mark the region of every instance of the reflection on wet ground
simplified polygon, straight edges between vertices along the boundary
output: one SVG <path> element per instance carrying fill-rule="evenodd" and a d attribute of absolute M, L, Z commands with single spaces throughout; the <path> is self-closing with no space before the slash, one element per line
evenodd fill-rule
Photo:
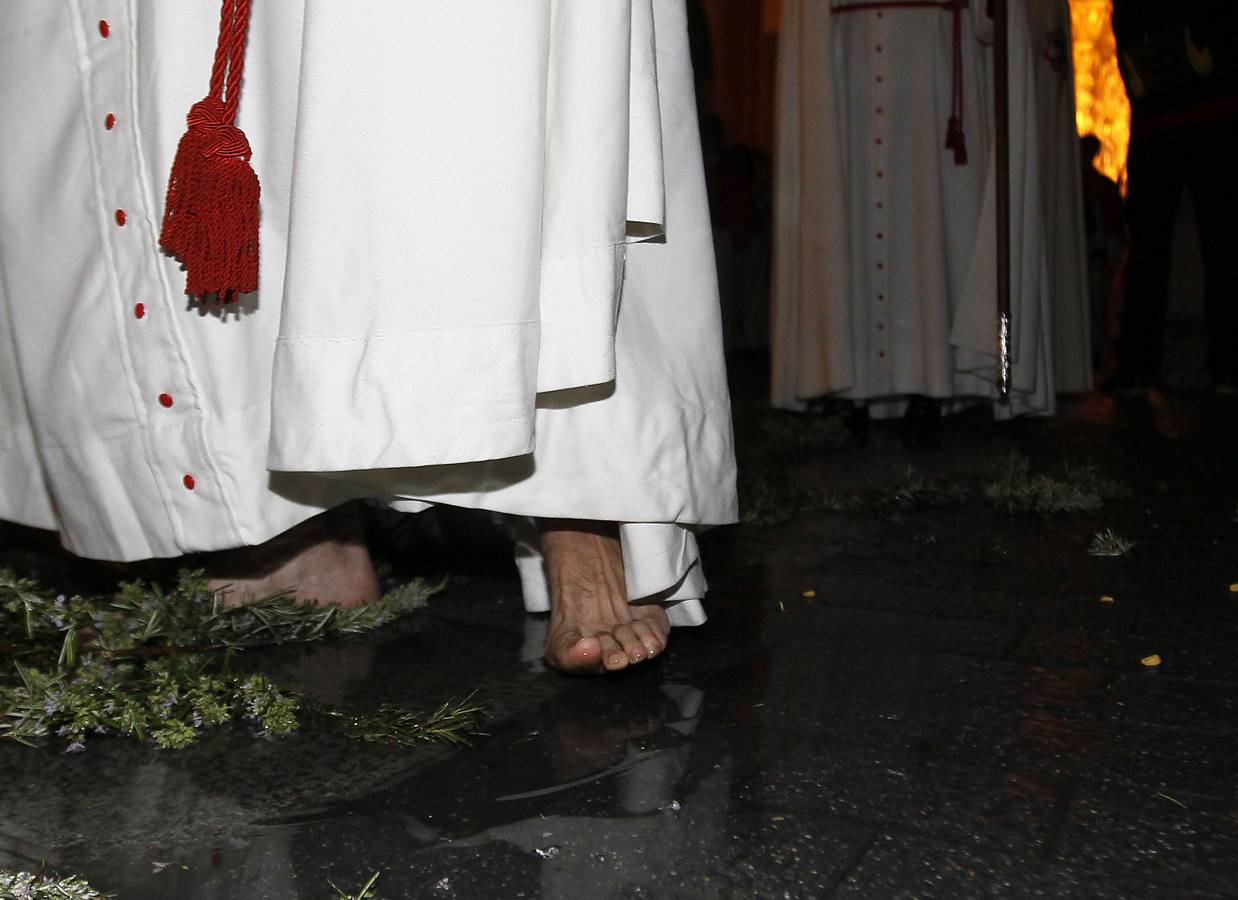
<path fill-rule="evenodd" d="M 388 749 L 311 731 L 275 743 L 226 732 L 180 753 L 103 740 L 82 755 L 0 746 L 0 865 L 30 868 L 42 859 L 128 898 L 331 897 L 328 880 L 355 889 L 380 870 L 379 897 L 1202 897 L 1238 894 L 1238 782 L 1234 757 L 1238 672 L 1238 477 L 1238 400 L 1208 395 L 1154 395 L 1069 402 L 1057 419 L 994 425 L 970 414 L 947 423 L 940 449 L 910 453 L 878 422 L 868 448 L 807 449 L 790 466 L 800 485 L 873 486 L 905 467 L 956 478 L 1014 450 L 1050 475 L 1068 464 L 1093 463 L 1132 492 L 1095 510 L 1048 515 L 1011 514 L 980 503 L 814 513 L 772 526 L 745 525 L 713 532 L 702 541 L 712 588 L 708 626 L 677 633 L 666 657 L 615 679 L 567 681 L 537 662 L 544 621 L 521 614 L 516 577 L 494 532 L 460 514 L 422 521 L 420 555 L 458 573 L 424 616 L 363 640 L 271 654 L 265 664 L 285 682 L 339 702 L 430 706 L 476 689 L 492 714 L 473 748 Z M 1129 557 L 1099 558 L 1086 552 L 1093 534 L 1107 527 L 1138 542 Z M 1154 670 L 1139 661 L 1153 652 L 1164 661 Z"/>

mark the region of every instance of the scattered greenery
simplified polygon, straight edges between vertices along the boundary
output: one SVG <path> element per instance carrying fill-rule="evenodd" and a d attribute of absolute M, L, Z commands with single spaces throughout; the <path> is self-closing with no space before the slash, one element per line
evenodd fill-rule
<path fill-rule="evenodd" d="M 1128 486 L 1111 478 L 1104 473 L 1099 465 L 1093 462 L 1068 464 L 1065 468 L 1067 481 L 1079 486 L 1100 497 L 1103 501 L 1129 498 L 1133 493 Z"/>
<path fill-rule="evenodd" d="M 1119 557 L 1128 555 L 1135 545 L 1134 541 L 1117 535 L 1110 528 L 1094 534 L 1093 539 L 1088 549 L 1089 556 Z"/>
<path fill-rule="evenodd" d="M 806 415 L 771 410 L 755 418 L 748 416 L 736 419 L 736 425 L 739 450 L 749 449 L 763 456 L 785 459 L 803 458 L 806 453 L 823 453 L 846 445 L 851 439 L 843 419 L 838 416 Z"/>
<path fill-rule="evenodd" d="M 314 606 L 281 593 L 237 607 L 227 607 L 198 572 L 183 573 L 174 591 L 167 593 L 157 585 L 125 584 L 114 598 L 50 596 L 34 582 L 0 568 L 0 656 L 13 660 L 11 671 L 0 671 L 0 737 L 30 744 L 51 734 L 64 740 L 68 752 L 82 751 L 93 736 L 113 734 L 151 741 L 160 748 L 179 749 L 194 743 L 203 730 L 236 721 L 248 722 L 260 736 L 281 736 L 298 728 L 307 714 L 338 725 L 358 739 L 407 745 L 435 740 L 464 743 L 482 714 L 472 699 L 447 703 L 427 717 L 385 706 L 369 717 L 327 708 L 300 694 L 280 689 L 263 675 L 237 669 L 238 651 L 266 645 L 309 641 L 370 631 L 422 606 L 441 585 L 415 581 L 364 607 Z"/>
<path fill-rule="evenodd" d="M 820 507 L 836 511 L 859 511 L 881 514 L 886 514 L 917 508 L 939 508 L 960 505 L 970 499 L 967 485 L 959 481 L 945 478 L 928 478 L 908 465 L 886 483 L 879 486 L 821 495 Z"/>
<path fill-rule="evenodd" d="M 36 873 L 22 872 L 0 869 L 0 900 L 101 900 L 115 896 L 97 890 L 81 878 L 76 876 L 60 877 L 49 875 L 42 871 Z"/>
<path fill-rule="evenodd" d="M 1061 481 L 1042 474 L 1032 474 L 1029 459 L 1018 454 L 1010 454 L 1002 460 L 992 480 L 983 487 L 983 497 L 997 508 L 1010 512 L 1027 512 L 1043 514 L 1093 510 L 1103 507 L 1103 498 L 1083 484 L 1070 480 Z"/>
<path fill-rule="evenodd" d="M 360 716 L 351 715 L 331 708 L 320 708 L 315 710 L 337 722 L 348 735 L 364 742 L 408 746 L 429 742 L 441 742 L 465 745 L 470 744 L 469 735 L 475 733 L 474 726 L 483 713 L 483 708 L 472 703 L 473 693 L 462 701 L 445 703 L 428 715 L 416 715 L 400 707 L 387 704 L 380 706 L 375 712 Z"/>
<path fill-rule="evenodd" d="M 381 875 L 381 871 L 376 871 L 370 878 L 366 884 L 355 894 L 344 891 L 333 882 L 328 879 L 328 885 L 336 892 L 338 900 L 377 900 L 377 895 L 374 890 L 374 886 Z"/>
<path fill-rule="evenodd" d="M 790 466 L 807 455 L 830 452 L 848 442 L 847 428 L 837 416 L 808 416 L 778 411 L 738 410 L 734 421 L 739 468 L 738 491 L 744 522 L 762 525 L 778 524 L 799 514 L 821 508 L 821 497 L 794 484 L 789 475 Z"/>
<path fill-rule="evenodd" d="M 796 487 L 783 473 L 773 475 L 765 473 L 746 476 L 741 463 L 739 486 L 739 502 L 742 523 L 762 526 L 776 525 L 790 520 L 798 515 L 822 508 L 819 494 Z"/>
<path fill-rule="evenodd" d="M 824 452 L 847 443 L 846 430 L 836 417 L 827 418 L 778 413 L 768 413 L 737 425 L 744 437 L 736 443 L 741 448 L 739 492 L 744 523 L 773 526 L 802 514 L 827 510 L 893 516 L 914 510 L 978 503 L 1006 512 L 1044 515 L 1101 509 L 1106 501 L 1130 496 L 1128 488 L 1105 476 L 1095 463 L 1068 465 L 1061 479 L 1033 471 L 1029 458 L 1010 452 L 990 468 L 969 476 L 930 477 L 909 466 L 879 485 L 825 492 L 795 482 L 790 467 L 807 452 Z"/>
<path fill-rule="evenodd" d="M 202 655 L 188 655 L 171 659 L 124 665 L 90 664 L 68 672 L 16 667 L 22 684 L 0 696 L 5 721 L 0 721 L 0 736 L 29 744 L 52 733 L 66 741 L 66 752 L 84 751 L 87 740 L 95 735 L 116 734 L 151 740 L 162 749 L 180 749 L 193 743 L 202 729 L 219 726 L 241 718 L 255 724 L 262 735 L 280 736 L 298 728 L 299 697 L 281 692 L 261 675 L 239 675 L 229 671 L 211 672 L 210 659 Z"/>

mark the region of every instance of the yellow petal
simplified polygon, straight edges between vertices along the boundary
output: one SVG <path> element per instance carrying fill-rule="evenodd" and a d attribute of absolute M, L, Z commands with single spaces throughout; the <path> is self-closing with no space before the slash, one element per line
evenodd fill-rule
<path fill-rule="evenodd" d="M 1115 602 L 1115 597 L 1108 595 L 1103 595 L 1099 598 L 1101 603 L 1110 604 Z"/>
<path fill-rule="evenodd" d="M 1232 593 L 1238 593 L 1238 583 L 1231 583 L 1228 590 Z"/>
<path fill-rule="evenodd" d="M 813 589 L 807 589 L 802 592 L 802 597 L 809 599 L 815 598 L 817 592 Z"/>
<path fill-rule="evenodd" d="M 1141 663 L 1146 667 L 1156 667 L 1160 665 L 1162 661 L 1160 656 L 1156 654 L 1152 654 L 1141 659 Z"/>

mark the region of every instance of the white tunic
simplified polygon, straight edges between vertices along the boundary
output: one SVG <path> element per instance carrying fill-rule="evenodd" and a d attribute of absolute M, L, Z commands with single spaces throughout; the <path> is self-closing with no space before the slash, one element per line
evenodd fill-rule
<path fill-rule="evenodd" d="M 1093 385 L 1090 314 L 1079 141 L 1076 124 L 1075 93 L 1070 10 L 1068 0 L 1027 0 L 1028 16 L 1035 55 L 1035 83 L 1039 114 L 1040 158 L 1047 233 L 1046 249 L 1052 310 L 1055 387 L 1060 392 L 1089 391 Z"/>
<path fill-rule="evenodd" d="M 217 0 L 23 0 L 8 7 L 0 43 L 0 404 L 0 517 L 59 531 L 67 548 L 86 556 L 125 560 L 260 543 L 342 498 L 379 495 L 414 510 L 435 501 L 512 513 L 621 521 L 632 598 L 657 594 L 679 603 L 678 621 L 699 621 L 703 586 L 692 528 L 735 519 L 734 465 L 716 293 L 682 0 L 539 0 L 517 4 L 415 0 L 352 4 L 313 0 L 254 3 L 238 126 L 249 136 L 262 186 L 261 285 L 237 313 L 201 315 L 187 306 L 180 267 L 157 250 L 164 186 L 188 108 L 205 94 L 220 12 Z"/>
<path fill-rule="evenodd" d="M 991 24 L 980 1 L 961 12 L 963 123 L 970 160 L 960 167 L 944 144 L 952 106 L 953 38 L 951 11 L 934 7 L 865 7 L 842 12 L 842 1 L 793 0 L 785 4 L 779 51 L 775 177 L 772 394 L 775 405 L 793 409 L 822 394 L 873 401 L 914 393 L 940 398 L 995 397 L 997 329 Z M 1053 408 L 1036 144 L 1035 110 L 1025 12 L 1015 3 L 1010 15 L 1013 394 L 1011 412 L 1050 412 Z"/>

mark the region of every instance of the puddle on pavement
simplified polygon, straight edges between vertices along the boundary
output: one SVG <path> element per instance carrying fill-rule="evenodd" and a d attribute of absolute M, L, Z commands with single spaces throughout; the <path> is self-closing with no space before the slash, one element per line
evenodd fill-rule
<path fill-rule="evenodd" d="M 329 881 L 354 891 L 380 870 L 380 897 L 487 894 L 501 881 L 504 896 L 577 896 L 598 876 L 636 891 L 683 853 L 724 831 L 728 789 L 725 743 L 713 736 L 706 762 L 692 741 L 707 710 L 704 690 L 678 681 L 662 682 L 670 667 L 618 680 L 600 695 L 589 681 L 566 681 L 542 669 L 530 647 L 539 646 L 545 622 L 530 617 L 519 642 L 511 641 L 523 678 L 555 685 L 554 695 L 482 738 L 477 748 L 400 750 L 363 747 L 325 735 L 305 734 L 280 742 L 258 741 L 242 733 L 213 735 L 189 750 L 169 754 L 121 742 L 100 742 L 71 758 L 50 749 L 20 750 L 22 761 L 7 757 L 9 784 L 21 785 L 22 794 L 0 812 L 0 864 L 29 870 L 45 859 L 53 869 L 82 874 L 102 890 L 120 888 L 120 897 L 332 897 Z M 311 654 L 316 666 L 339 662 L 352 692 L 361 689 L 388 648 L 324 646 Z M 57 789 L 49 792 L 45 772 L 55 766 Z"/>

